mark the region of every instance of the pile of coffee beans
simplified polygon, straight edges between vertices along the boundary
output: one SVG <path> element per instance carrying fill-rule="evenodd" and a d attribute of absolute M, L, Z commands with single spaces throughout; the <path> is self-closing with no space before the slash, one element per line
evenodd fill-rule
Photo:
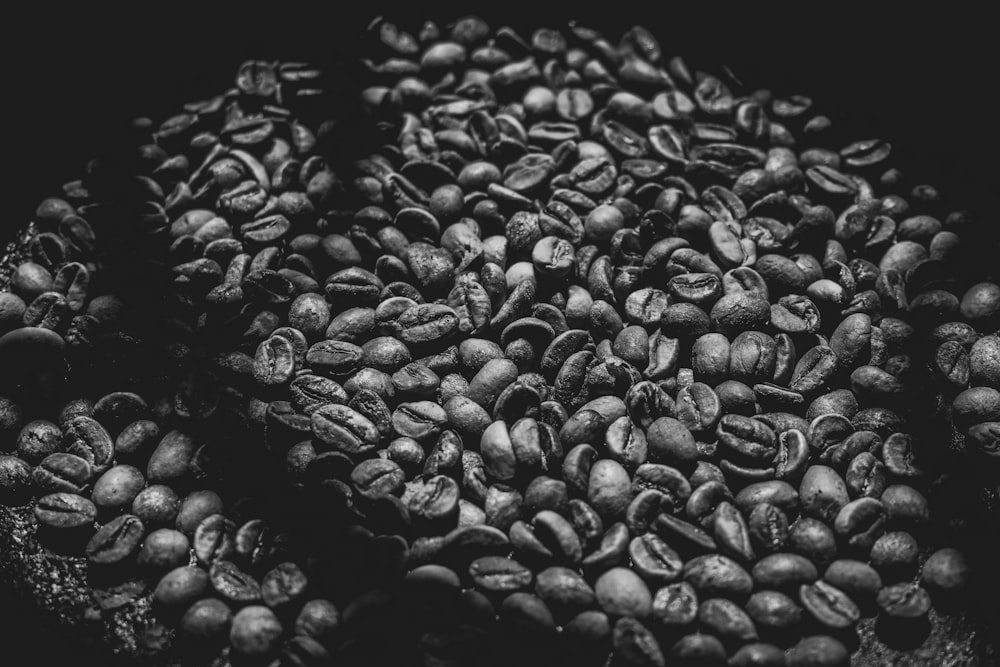
<path fill-rule="evenodd" d="M 204 656 L 223 650 L 234 665 L 412 664 L 749 665 L 847 665 L 863 615 L 905 631 L 925 622 L 932 602 L 961 599 L 971 580 L 966 558 L 951 547 L 930 553 L 928 486 L 948 452 L 933 424 L 953 419 L 977 465 L 995 466 L 1000 450 L 1000 290 L 988 268 L 967 265 L 961 234 L 969 216 L 947 210 L 933 186 L 908 184 L 884 140 L 847 138 L 803 96 L 778 97 L 666 58 L 651 31 L 633 27 L 616 42 L 578 24 L 522 35 L 469 16 L 443 28 L 429 22 L 413 33 L 382 19 L 369 26 L 360 118 L 324 118 L 323 73 L 304 63 L 246 62 L 231 89 L 162 121 L 136 120 L 135 146 L 89 163 L 85 176 L 39 206 L 30 251 L 0 296 L 0 354 L 11 369 L 0 404 L 0 494 L 6 504 L 33 502 L 39 539 L 50 548 L 86 557 L 98 583 L 137 575 L 148 582 L 158 619 L 176 629 L 177 646 Z"/>

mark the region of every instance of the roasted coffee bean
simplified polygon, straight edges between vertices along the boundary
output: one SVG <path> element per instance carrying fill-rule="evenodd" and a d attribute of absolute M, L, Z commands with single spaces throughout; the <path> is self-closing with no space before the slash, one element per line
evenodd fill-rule
<path fill-rule="evenodd" d="M 848 665 L 850 653 L 841 641 L 832 637 L 823 635 L 806 636 L 787 651 L 787 667 L 803 667 L 819 665 L 839 666 Z"/>
<path fill-rule="evenodd" d="M 316 409 L 311 416 L 312 431 L 315 437 L 326 444 L 348 454 L 361 454 L 371 451 L 379 442 L 379 435 L 376 426 L 368 419 L 345 405 L 327 404 Z"/>
<path fill-rule="evenodd" d="M 900 583 L 883 588 L 877 595 L 877 604 L 888 617 L 900 619 L 911 619 L 923 617 L 929 612 L 931 601 L 929 594 L 917 584 L 909 583 Z"/>
<path fill-rule="evenodd" d="M 204 570 L 195 566 L 186 565 L 175 568 L 164 575 L 154 589 L 152 598 L 154 605 L 163 610 L 173 610 L 179 612 L 187 608 L 196 601 L 204 596 L 210 585 L 209 574 Z"/>
<path fill-rule="evenodd" d="M 856 623 L 860 618 L 860 612 L 855 602 L 848 597 L 845 593 L 821 579 L 810 585 L 802 585 L 799 590 L 799 597 L 804 609 L 823 625 L 832 628 L 847 628 Z"/>
<path fill-rule="evenodd" d="M 121 563 L 135 554 L 143 540 L 145 528 L 141 520 L 137 516 L 125 514 L 117 517 L 99 528 L 88 543 L 84 551 L 90 564 L 100 566 L 115 565 Z"/>
<path fill-rule="evenodd" d="M 305 573 L 295 564 L 290 562 L 283 562 L 265 574 L 261 581 L 260 589 L 262 601 L 271 608 L 279 611 L 289 607 L 299 601 L 303 595 L 308 585 L 308 580 Z"/>
<path fill-rule="evenodd" d="M 42 497 L 37 500 L 34 510 L 35 517 L 41 526 L 59 530 L 65 530 L 86 529 L 92 527 L 97 515 L 97 508 L 92 502 L 76 494 L 64 492 L 57 492 Z"/>
<path fill-rule="evenodd" d="M 95 481 L 91 498 L 100 510 L 115 511 L 131 506 L 133 502 L 145 485 L 145 479 L 138 469 L 129 465 L 118 465 L 109 469 Z"/>
<path fill-rule="evenodd" d="M 831 522 L 849 501 L 849 497 L 846 485 L 843 480 L 835 470 L 826 466 L 814 465 L 806 470 L 799 488 L 799 496 L 801 500 L 803 512 L 808 515 Z"/>
<path fill-rule="evenodd" d="M 279 638 L 283 631 L 282 625 L 273 611 L 267 607 L 260 605 L 249 605 L 239 610 L 233 617 L 229 637 L 230 645 L 233 651 L 240 655 L 252 657 L 268 655 L 276 646 Z"/>
<path fill-rule="evenodd" d="M 710 598 L 700 603 L 698 613 L 698 618 L 702 626 L 712 634 L 724 640 L 742 643 L 753 641 L 758 638 L 757 631 L 754 622 L 742 608 L 732 601 L 721 598 Z"/>
<path fill-rule="evenodd" d="M 869 550 L 885 529 L 887 518 L 887 511 L 883 504 L 878 500 L 866 497 L 851 501 L 841 508 L 834 521 L 834 529 L 838 536 L 851 548 L 863 553 Z"/>
<path fill-rule="evenodd" d="M 61 453 L 47 455 L 29 475 L 36 488 L 46 493 L 63 492 L 81 494 L 93 476 L 90 464 L 84 459 L 73 454 Z M 28 465 L 22 461 L 23 467 Z"/>
<path fill-rule="evenodd" d="M 226 559 L 231 559 L 235 552 L 235 525 L 232 521 L 221 514 L 213 514 L 203 519 L 195 529 L 192 544 L 196 558 L 202 564 L 208 566 L 217 560 Z"/>
<path fill-rule="evenodd" d="M 665 541 L 653 532 L 632 539 L 629 546 L 629 555 L 631 559 L 633 568 L 647 581 L 652 585 L 661 586 L 670 583 L 680 577 L 683 566 L 683 562 L 675 551 L 669 547 Z"/>
<path fill-rule="evenodd" d="M 777 553 L 762 558 L 754 567 L 752 573 L 754 582 L 760 587 L 781 590 L 792 590 L 801 584 L 813 582 L 819 575 L 814 564 L 802 556 L 789 553 Z"/>
<path fill-rule="evenodd" d="M 717 554 L 712 554 L 697 557 L 685 563 L 683 573 L 684 580 L 691 584 L 702 596 L 717 596 L 740 600 L 748 596 L 754 585 L 750 575 L 736 562 L 725 556 Z"/>
<path fill-rule="evenodd" d="M 609 570 L 599 577 L 594 586 L 597 602 L 604 612 L 612 616 L 630 616 L 641 618 L 649 615 L 652 610 L 652 596 L 647 586 L 639 576 L 627 568 L 617 567 Z"/>
<path fill-rule="evenodd" d="M 789 550 L 807 557 L 819 564 L 830 562 L 837 555 L 837 547 L 834 532 L 827 524 L 817 519 L 803 516 L 790 527 L 788 544 Z"/>
<path fill-rule="evenodd" d="M 882 587 L 882 580 L 877 571 L 867 564 L 858 560 L 839 559 L 829 565 L 823 575 L 825 581 L 858 600 L 870 600 Z"/>
<path fill-rule="evenodd" d="M 661 666 L 666 664 L 663 652 L 653 633 L 638 620 L 629 616 L 624 616 L 616 621 L 612 635 L 612 644 L 615 655 L 633 665 Z"/>

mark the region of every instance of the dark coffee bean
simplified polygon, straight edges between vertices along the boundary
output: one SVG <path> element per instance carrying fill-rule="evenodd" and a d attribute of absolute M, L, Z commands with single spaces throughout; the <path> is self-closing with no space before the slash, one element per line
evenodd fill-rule
<path fill-rule="evenodd" d="M 826 466 L 813 465 L 805 471 L 799 490 L 803 512 L 808 515 L 816 517 L 832 523 L 837 514 L 850 501 L 847 488 L 843 480 L 835 470 Z"/>
<path fill-rule="evenodd" d="M 651 525 L 653 531 L 665 538 L 669 543 L 673 542 L 679 545 L 683 544 L 685 548 L 692 549 L 698 552 L 706 552 L 715 551 L 718 547 L 713 537 L 706 531 L 695 525 L 677 518 L 664 512 L 658 515 Z"/>
<path fill-rule="evenodd" d="M 860 498 L 844 505 L 837 515 L 834 521 L 834 529 L 838 536 L 851 548 L 863 553 L 869 550 L 875 542 L 884 532 L 887 519 L 887 511 L 882 503 L 874 498 Z"/>
<path fill-rule="evenodd" d="M 229 641 L 233 651 L 240 655 L 251 657 L 263 656 L 271 652 L 276 645 L 283 631 L 281 624 L 274 612 L 267 607 L 259 605 L 249 605 L 239 610 L 233 617 L 229 637 Z"/>
<path fill-rule="evenodd" d="M 756 640 L 758 636 L 754 622 L 746 612 L 732 601 L 720 598 L 710 598 L 700 603 L 698 613 L 698 618 L 702 626 L 708 631 L 722 639 L 732 642 L 744 643 Z"/>
<path fill-rule="evenodd" d="M 345 405 L 327 404 L 316 409 L 311 415 L 312 431 L 316 438 L 328 445 L 348 454 L 362 454 L 372 450 L 379 441 L 378 429 L 371 421 Z"/>
<path fill-rule="evenodd" d="M 716 554 L 697 557 L 685 563 L 683 577 L 701 594 L 707 596 L 717 596 L 735 599 L 744 599 L 751 591 L 753 584 L 750 574 L 737 563 L 728 557 Z"/>
<path fill-rule="evenodd" d="M 791 551 L 806 556 L 818 564 L 822 564 L 832 561 L 837 553 L 835 534 L 827 524 L 817 519 L 805 517 L 798 520 L 790 527 L 788 546 Z"/>
<path fill-rule="evenodd" d="M 92 502 L 78 495 L 64 492 L 57 492 L 39 498 L 35 504 L 34 513 L 36 519 L 40 525 L 50 528 L 60 530 L 86 529 L 92 527 L 97 515 L 97 508 Z"/>
<path fill-rule="evenodd" d="M 145 485 L 145 479 L 138 469 L 129 465 L 118 465 L 109 469 L 95 481 L 91 498 L 99 509 L 115 511 L 131 506 L 134 500 Z"/>
<path fill-rule="evenodd" d="M 47 484 L 38 480 L 38 468 L 33 471 L 27 463 L 18 457 L 6 455 L 0 455 L 0 502 L 7 504 L 19 504 L 25 501 L 30 497 L 33 479 L 36 487 L 43 491 L 48 491 L 51 486 L 53 491 L 64 491 L 72 493 L 78 493 L 78 485 L 65 478 L 73 475 L 61 472 L 57 475 L 46 471 L 46 477 L 50 474 L 54 476 L 53 484 Z M 71 488 L 64 488 L 64 483 Z M 44 461 L 55 455 L 50 455 Z"/>
<path fill-rule="evenodd" d="M 308 585 L 308 580 L 305 573 L 295 564 L 290 562 L 285 562 L 278 565 L 264 575 L 260 585 L 261 598 L 268 607 L 279 611 L 290 607 L 301 599 Z"/>
<path fill-rule="evenodd" d="M 201 564 L 208 566 L 219 559 L 231 559 L 235 552 L 235 524 L 222 514 L 213 514 L 204 518 L 195 529 L 192 544 L 195 556 Z"/>
<path fill-rule="evenodd" d="M 751 643 L 743 646 L 730 656 L 730 666 L 735 667 L 783 667 L 786 663 L 785 652 L 773 644 L 757 643 Z"/>
<path fill-rule="evenodd" d="M 882 588 L 882 580 L 877 571 L 867 564 L 858 560 L 839 559 L 829 565 L 823 575 L 825 581 L 858 600 L 869 600 Z"/>
<path fill-rule="evenodd" d="M 474 560 L 469 567 L 469 573 L 475 585 L 480 589 L 488 593 L 507 593 L 527 590 L 532 584 L 534 577 L 530 569 L 514 560 L 499 556 L 487 556 Z"/>
<path fill-rule="evenodd" d="M 670 649 L 668 655 L 671 661 L 680 664 L 692 664 L 721 665 L 726 663 L 726 651 L 724 646 L 718 638 L 710 634 L 689 634 L 678 640 Z"/>
<path fill-rule="evenodd" d="M 790 553 L 775 553 L 763 558 L 753 567 L 752 574 L 754 582 L 761 588 L 771 588 L 779 590 L 795 590 L 799 585 L 813 582 L 817 579 L 818 573 L 815 565 L 806 558 L 802 556 Z"/>
<path fill-rule="evenodd" d="M 832 637 L 821 635 L 804 637 L 794 646 L 787 651 L 787 667 L 843 667 L 849 664 L 850 653 L 841 641 Z"/>
<path fill-rule="evenodd" d="M 883 588 L 877 595 L 877 604 L 884 613 L 891 618 L 904 619 L 921 618 L 927 614 L 931 605 L 931 600 L 929 594 L 917 584 L 909 583 L 901 583 Z"/>
<path fill-rule="evenodd" d="M 62 492 L 81 494 L 93 476 L 90 464 L 84 459 L 76 455 L 59 452 L 45 457 L 34 470 L 30 472 L 30 477 L 36 488 L 45 493 Z M 28 465 L 22 462 L 23 466 Z"/>
<path fill-rule="evenodd" d="M 647 581 L 652 585 L 661 586 L 672 582 L 680 577 L 683 566 L 683 562 L 675 551 L 661 538 L 652 532 L 632 539 L 629 546 L 629 554 L 632 561 L 632 567 Z"/>
<path fill-rule="evenodd" d="M 754 560 L 755 555 L 751 540 L 749 528 L 745 519 L 738 509 L 728 501 L 722 501 L 715 510 L 713 523 L 714 537 L 721 551 L 739 560 L 746 561 Z"/>
<path fill-rule="evenodd" d="M 86 546 L 85 553 L 90 564 L 98 566 L 115 565 L 121 563 L 135 554 L 143 540 L 145 533 L 145 528 L 142 521 L 137 516 L 125 514 L 117 517 L 98 529 Z"/>
<path fill-rule="evenodd" d="M 648 587 L 638 575 L 629 569 L 621 567 L 615 567 L 602 574 L 597 580 L 594 586 L 597 602 L 604 612 L 612 616 L 630 616 L 641 618 L 649 615 L 652 610 L 652 597 Z"/>
<path fill-rule="evenodd" d="M 193 603 L 204 596 L 210 585 L 208 572 L 195 566 L 180 566 L 170 571 L 160 579 L 154 590 L 152 598 L 154 604 L 161 610 L 179 612 L 187 608 Z"/>
<path fill-rule="evenodd" d="M 824 581 L 820 580 L 810 585 L 802 585 L 799 590 L 799 598 L 805 610 L 809 612 L 817 621 L 828 627 L 838 629 L 850 627 L 860 619 L 860 612 L 856 604 L 843 592 Z"/>

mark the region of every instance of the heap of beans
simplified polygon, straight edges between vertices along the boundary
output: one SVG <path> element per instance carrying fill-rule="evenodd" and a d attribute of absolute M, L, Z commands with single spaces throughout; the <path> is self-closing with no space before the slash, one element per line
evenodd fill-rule
<path fill-rule="evenodd" d="M 13 370 L 0 403 L 0 493 L 7 504 L 33 502 L 39 537 L 48 547 L 86 556 L 93 572 L 112 580 L 138 574 L 148 580 L 158 618 L 177 629 L 178 645 L 195 653 L 225 651 L 234 664 L 602 664 L 795 665 L 847 665 L 856 622 L 873 613 L 904 631 L 925 619 L 933 601 L 960 598 L 971 576 L 963 554 L 947 547 L 926 555 L 931 510 L 924 493 L 945 450 L 932 426 L 949 412 L 979 463 L 993 466 L 1000 451 L 1000 287 L 962 264 L 964 213 L 946 212 L 933 186 L 908 186 L 884 140 L 844 141 L 808 98 L 750 91 L 665 56 L 652 33 L 636 26 L 616 43 L 578 24 L 523 36 L 472 17 L 412 34 L 385 20 L 371 25 L 360 123 L 323 118 L 319 71 L 299 63 L 245 62 L 232 89 L 161 122 L 136 121 L 136 144 L 115 159 L 92 161 L 85 176 L 39 206 L 30 252 L 0 296 L 0 354 Z M 352 133 L 376 138 L 360 155 Z"/>

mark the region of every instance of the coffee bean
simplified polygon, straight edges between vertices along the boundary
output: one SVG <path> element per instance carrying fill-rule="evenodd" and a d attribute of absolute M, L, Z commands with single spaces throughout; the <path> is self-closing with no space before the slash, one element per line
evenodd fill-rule
<path fill-rule="evenodd" d="M 145 528 L 141 520 L 137 516 L 125 514 L 115 518 L 97 530 L 86 546 L 85 553 L 90 564 L 99 566 L 116 565 L 121 563 L 132 556 L 138 549 L 143 539 L 145 532 Z"/>
<path fill-rule="evenodd" d="M 840 590 L 824 581 L 820 580 L 810 585 L 802 585 L 799 590 L 799 598 L 805 610 L 811 614 L 820 623 L 831 628 L 845 628 L 857 623 L 860 617 L 860 612 L 855 602 Z"/>
<path fill-rule="evenodd" d="M 251 657 L 267 655 L 274 647 L 283 630 L 279 620 L 269 608 L 259 605 L 249 605 L 239 610 L 233 617 L 229 637 L 231 647 L 238 654 Z"/>
<path fill-rule="evenodd" d="M 888 617 L 900 619 L 911 619 L 923 617 L 928 613 L 931 605 L 931 600 L 926 590 L 913 583 L 902 583 L 882 588 L 877 597 L 877 604 Z"/>
<path fill-rule="evenodd" d="M 614 616 L 631 616 L 641 618 L 649 615 L 652 610 L 652 596 L 647 586 L 640 577 L 629 569 L 621 567 L 617 567 L 608 570 L 598 578 L 594 586 L 597 602 L 605 613 Z"/>
<path fill-rule="evenodd" d="M 174 569 L 187 563 L 190 558 L 190 542 L 186 535 L 177 530 L 166 528 L 162 528 L 150 532 L 145 538 L 137 556 L 137 562 L 141 567 L 154 571 L 162 572 Z"/>
<path fill-rule="evenodd" d="M 40 525 L 59 530 L 70 530 L 90 528 L 96 519 L 97 509 L 95 505 L 87 499 L 75 494 L 64 492 L 57 492 L 39 498 L 35 505 L 34 511 L 35 517 Z"/>

